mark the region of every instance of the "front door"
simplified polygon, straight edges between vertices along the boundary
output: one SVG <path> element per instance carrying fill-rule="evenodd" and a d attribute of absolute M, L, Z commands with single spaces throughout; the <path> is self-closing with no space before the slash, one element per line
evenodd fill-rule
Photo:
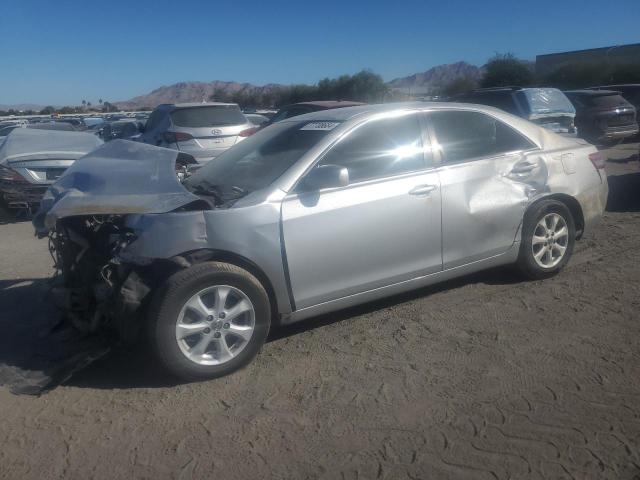
<path fill-rule="evenodd" d="M 375 120 L 365 123 L 344 137 L 323 156 L 318 165 L 339 165 L 349 169 L 350 181 L 349 186 L 312 192 L 294 192 L 285 199 L 282 206 L 283 237 L 294 300 L 297 308 L 304 308 L 442 270 L 441 243 L 440 192 L 438 176 L 423 152 L 423 138 L 418 115 L 412 112 L 399 117 Z"/>

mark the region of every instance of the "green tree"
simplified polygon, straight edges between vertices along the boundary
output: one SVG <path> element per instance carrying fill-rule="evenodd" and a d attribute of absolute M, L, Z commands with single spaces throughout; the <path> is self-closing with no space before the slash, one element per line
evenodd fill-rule
<path fill-rule="evenodd" d="M 510 52 L 505 54 L 497 54 L 488 61 L 484 68 L 484 72 L 480 83 L 482 87 L 520 86 L 528 86 L 534 84 L 534 76 L 532 71 L 526 63 L 516 57 Z"/>
<path fill-rule="evenodd" d="M 46 107 L 42 109 L 39 113 L 41 115 L 50 115 L 54 113 L 55 113 L 55 108 L 52 106 L 46 106 Z"/>
<path fill-rule="evenodd" d="M 457 78 L 456 78 L 449 83 L 441 87 L 439 93 L 443 95 L 448 97 L 456 95 L 467 92 L 473 90 L 478 87 L 478 83 L 476 79 L 472 77 L 468 76 L 462 76 Z"/>

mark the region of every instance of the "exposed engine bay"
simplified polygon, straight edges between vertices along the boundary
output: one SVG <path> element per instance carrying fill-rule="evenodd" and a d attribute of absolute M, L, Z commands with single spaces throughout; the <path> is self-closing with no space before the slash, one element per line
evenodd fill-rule
<path fill-rule="evenodd" d="M 130 266 L 121 263 L 118 259 L 118 252 L 134 239 L 134 234 L 123 227 L 123 216 L 107 215 L 109 216 L 72 217 L 59 221 L 55 229 L 49 232 L 49 249 L 53 257 L 58 281 L 52 289 L 52 295 L 57 306 L 65 311 L 70 321 L 80 330 L 86 332 L 93 332 L 105 325 L 118 326 L 116 319 L 124 314 L 132 314 L 140 305 L 140 300 L 148 291 Z M 123 289 L 129 289 L 129 295 L 125 299 L 122 294 Z M 131 289 L 139 294 L 131 295 Z"/>

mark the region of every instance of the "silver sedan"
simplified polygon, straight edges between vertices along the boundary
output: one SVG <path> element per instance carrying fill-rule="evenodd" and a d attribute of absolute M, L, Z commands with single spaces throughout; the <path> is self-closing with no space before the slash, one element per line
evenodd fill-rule
<path fill-rule="evenodd" d="M 539 279 L 558 273 L 569 261 L 576 241 L 591 229 L 603 214 L 608 190 L 603 158 L 592 144 L 562 137 L 520 118 L 489 107 L 459 104 L 414 103 L 356 107 L 318 112 L 275 123 L 225 152 L 180 185 L 173 171 L 177 152 L 114 140 L 78 162 L 53 186 L 35 223 L 40 234 L 50 233 L 66 282 L 59 298 L 91 297 L 85 312 L 73 310 L 75 320 L 95 325 L 96 314 L 127 337 L 141 321 L 133 314 L 144 309 L 159 359 L 172 373 L 191 380 L 225 375 L 254 359 L 272 326 L 290 323 L 499 265 L 515 264 L 525 277 Z M 78 255 L 88 245 L 103 249 L 90 255 Z M 97 285 L 87 284 L 86 278 L 94 278 Z"/>

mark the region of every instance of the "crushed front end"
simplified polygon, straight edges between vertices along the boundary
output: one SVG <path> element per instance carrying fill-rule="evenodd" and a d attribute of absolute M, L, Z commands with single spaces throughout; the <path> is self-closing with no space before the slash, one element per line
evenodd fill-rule
<path fill-rule="evenodd" d="M 176 165 L 182 161 L 179 152 L 122 140 L 116 140 L 104 145 L 74 163 L 47 191 L 42 201 L 40 210 L 33 219 L 37 236 L 48 238 L 56 272 L 54 286 L 51 291 L 55 304 L 63 311 L 63 315 L 82 331 L 93 332 L 106 327 L 115 328 L 124 340 L 133 340 L 142 326 L 143 310 L 158 279 L 165 278 L 168 269 L 175 268 L 169 260 L 154 261 L 138 259 L 134 262 L 121 260 L 120 254 L 137 236 L 126 224 L 128 216 L 147 213 L 158 214 L 170 212 L 193 205 L 201 206 L 204 201 L 183 188 L 176 175 Z"/>
<path fill-rule="evenodd" d="M 152 265 L 129 265 L 121 262 L 118 257 L 119 252 L 135 239 L 135 235 L 124 226 L 124 216 L 110 215 L 94 215 L 82 217 L 71 217 L 58 221 L 56 226 L 48 234 L 50 251 L 53 257 L 56 271 L 56 280 L 51 292 L 55 304 L 80 331 L 93 332 L 105 327 L 115 328 L 124 340 L 133 340 L 143 323 L 137 318 L 153 284 L 154 273 Z"/>

